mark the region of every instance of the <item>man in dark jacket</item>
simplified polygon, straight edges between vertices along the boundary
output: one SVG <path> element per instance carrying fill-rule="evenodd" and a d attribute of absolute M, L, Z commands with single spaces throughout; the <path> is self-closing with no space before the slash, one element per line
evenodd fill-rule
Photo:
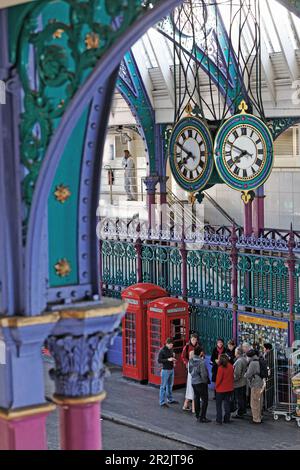
<path fill-rule="evenodd" d="M 175 355 L 173 349 L 173 341 L 169 337 L 166 341 L 165 346 L 160 350 L 158 358 L 158 363 L 162 365 L 161 378 L 160 394 L 159 396 L 160 406 L 168 408 L 168 404 L 177 404 L 178 402 L 174 400 L 172 394 L 172 390 L 174 382 L 174 367 L 176 363 Z M 167 397 L 167 403 L 165 402 Z"/>
<path fill-rule="evenodd" d="M 189 371 L 191 375 L 192 385 L 194 391 L 195 399 L 195 406 L 196 418 L 202 423 L 207 423 L 212 422 L 206 418 L 206 414 L 208 405 L 208 384 L 210 383 L 208 371 L 204 359 L 201 355 L 203 353 L 203 349 L 197 345 L 194 350 L 194 357 L 189 362 Z M 202 404 L 201 415 L 200 414 L 200 399 L 202 400 Z"/>

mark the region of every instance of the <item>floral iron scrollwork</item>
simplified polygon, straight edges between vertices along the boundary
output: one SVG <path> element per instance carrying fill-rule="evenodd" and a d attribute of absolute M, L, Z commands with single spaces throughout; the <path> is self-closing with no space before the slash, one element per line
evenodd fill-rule
<path fill-rule="evenodd" d="M 25 176 L 23 180 L 23 199 L 25 207 L 24 228 L 25 233 L 35 186 L 43 159 L 52 136 L 71 99 L 93 70 L 97 62 L 108 49 L 128 28 L 133 22 L 158 1 L 124 0 L 54 0 L 50 1 L 40 1 L 33 5 L 23 22 L 23 26 L 17 39 L 18 49 L 18 68 L 24 93 L 23 110 L 21 117 L 21 161 L 25 169 Z"/>

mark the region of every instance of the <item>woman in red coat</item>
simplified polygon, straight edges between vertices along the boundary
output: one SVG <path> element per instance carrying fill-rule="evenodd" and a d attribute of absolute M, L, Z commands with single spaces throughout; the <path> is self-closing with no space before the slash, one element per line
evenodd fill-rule
<path fill-rule="evenodd" d="M 217 415 L 216 420 L 217 424 L 228 423 L 230 422 L 230 405 L 232 394 L 234 390 L 234 370 L 232 365 L 229 361 L 227 354 L 222 354 L 219 359 L 219 365 L 217 373 L 216 382 L 216 407 Z M 224 403 L 224 408 L 225 412 L 223 421 L 222 417 L 222 413 L 223 401 Z"/>

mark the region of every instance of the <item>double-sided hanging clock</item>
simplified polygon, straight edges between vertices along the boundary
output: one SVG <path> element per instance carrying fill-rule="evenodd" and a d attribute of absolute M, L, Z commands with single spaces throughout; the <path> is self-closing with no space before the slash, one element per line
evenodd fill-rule
<path fill-rule="evenodd" d="M 245 102 L 242 102 L 240 106 L 241 114 L 231 117 L 222 125 L 217 134 L 215 144 L 215 164 L 218 172 L 223 181 L 229 186 L 234 189 L 243 192 L 243 198 L 246 203 L 250 200 L 249 192 L 261 186 L 269 177 L 273 166 L 274 154 L 273 138 L 268 128 L 261 119 L 253 115 L 245 114 L 248 108 Z"/>
<path fill-rule="evenodd" d="M 170 166 L 174 178 L 181 188 L 192 193 L 200 190 L 204 188 L 209 180 L 212 173 L 214 163 L 213 160 L 213 144 L 210 132 L 206 125 L 198 117 L 188 116 L 179 121 L 175 126 L 170 137 L 169 150 Z"/>

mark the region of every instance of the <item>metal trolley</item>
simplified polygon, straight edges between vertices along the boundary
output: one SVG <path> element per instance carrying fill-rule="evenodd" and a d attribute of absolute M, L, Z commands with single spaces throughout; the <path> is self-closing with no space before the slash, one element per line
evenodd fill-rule
<path fill-rule="evenodd" d="M 286 421 L 296 420 L 298 427 L 300 427 L 300 384 L 300 358 L 300 349 L 292 353 L 289 349 L 285 352 L 279 351 L 274 351 L 274 366 L 271 372 L 272 379 L 274 382 L 274 405 L 272 409 L 274 420 L 278 420 L 280 416 L 284 416 Z"/>

